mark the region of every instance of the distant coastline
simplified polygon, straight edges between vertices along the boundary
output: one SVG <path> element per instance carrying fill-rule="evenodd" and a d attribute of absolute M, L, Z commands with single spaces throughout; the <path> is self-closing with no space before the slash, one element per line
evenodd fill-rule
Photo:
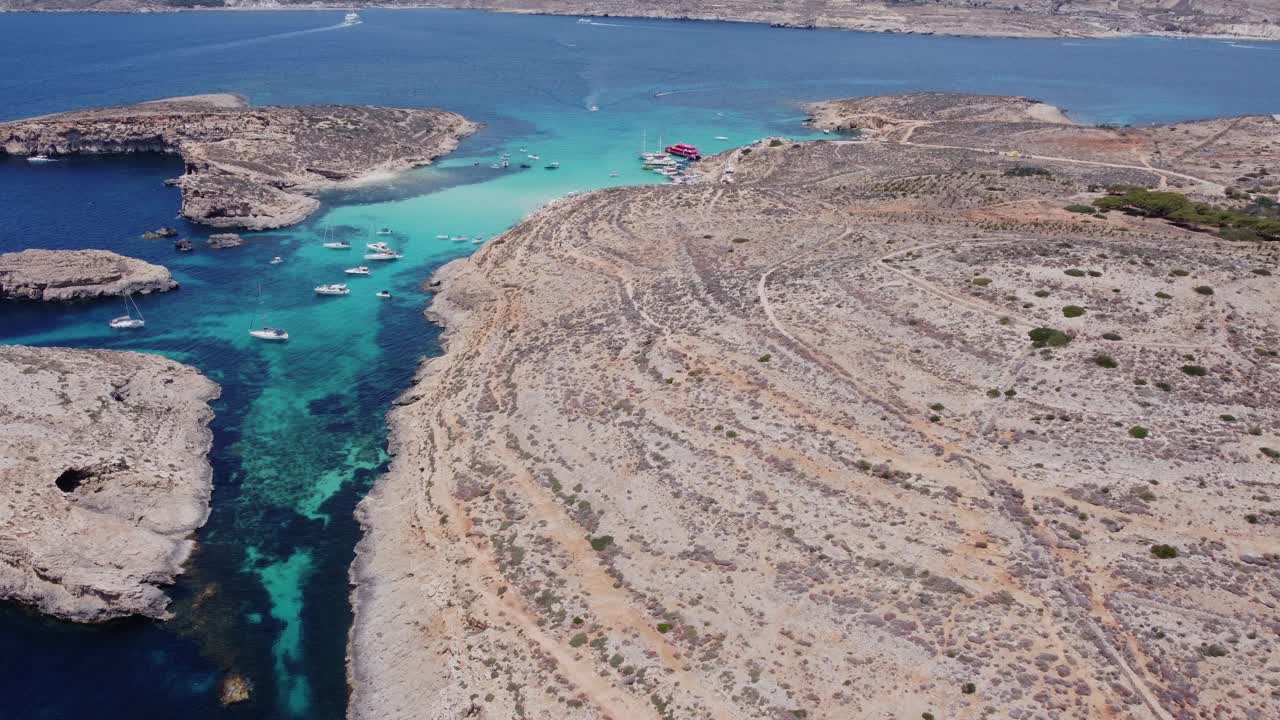
<path fill-rule="evenodd" d="M 26 6 L 12 5 L 13 0 L 0 0 L 0 12 L 136 14 L 192 12 L 337 11 L 356 9 L 398 10 L 473 10 L 513 14 L 596 18 L 682 20 L 767 25 L 783 29 L 830 29 L 880 33 L 1030 39 L 1112 39 L 1138 37 L 1233 40 L 1280 41 L 1280 23 L 1269 22 L 1274 0 L 1259 0 L 1253 4 L 1264 7 L 1255 23 L 1235 17 L 1216 19 L 1207 13 L 1187 15 L 1183 22 L 1164 20 L 1154 7 L 1151 15 L 1113 15 L 1096 8 L 1091 15 L 1087 7 L 1073 15 L 1034 9 L 948 6 L 894 6 L 869 3 L 846 9 L 846 13 L 804 16 L 792 11 L 759 11 L 745 8 L 736 13 L 731 2 L 701 11 L 685 4 L 666 12 L 661 6 L 615 7 L 608 4 L 564 3 L 562 7 L 544 7 L 534 0 L 522 2 L 495 0 L 476 2 L 331 4 L 322 2 L 282 6 L 260 5 L 174 7 L 145 0 L 118 0 L 115 4 L 78 7 L 39 2 Z"/>

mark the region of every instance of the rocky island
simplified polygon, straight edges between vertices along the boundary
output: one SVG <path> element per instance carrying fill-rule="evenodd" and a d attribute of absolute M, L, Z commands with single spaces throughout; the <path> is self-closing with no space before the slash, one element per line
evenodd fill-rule
<path fill-rule="evenodd" d="M 179 286 L 166 268 L 104 250 L 31 250 L 0 254 L 0 299 L 59 301 L 169 291 Z"/>
<path fill-rule="evenodd" d="M 212 472 L 206 458 L 213 437 L 206 426 L 213 416 L 207 404 L 219 395 L 219 387 L 194 369 L 162 357 L 128 352 L 0 346 L 0 452 L 0 598 L 17 601 L 57 617 L 80 622 L 96 622 L 133 614 L 164 619 L 168 600 L 163 589 L 181 571 L 194 546 L 191 534 L 207 520 Z"/>
<path fill-rule="evenodd" d="M 401 171 L 425 164 L 453 149 L 459 140 L 477 129 L 477 125 L 454 113 L 439 110 L 340 105 L 281 107 L 253 107 L 237 95 L 219 94 L 174 98 L 121 107 L 75 111 L 0 124 L 0 151 L 13 155 L 157 152 L 179 154 L 185 162 L 184 174 L 173 182 L 182 190 L 182 217 L 212 227 L 258 230 L 282 227 L 300 222 L 320 206 L 312 195 L 342 183 Z"/>
<path fill-rule="evenodd" d="M 446 355 L 427 361 L 390 416 L 395 460 L 357 511 L 365 530 L 351 573 L 355 616 L 348 652 L 352 718 L 478 717 L 635 718 L 1084 718 L 1267 717 L 1280 698 L 1280 382 L 1280 272 L 1273 234 L 1280 120 L 1256 116 L 1123 131 L 1077 125 L 1053 108 L 1023 99 L 929 94 L 852 100 L 815 108 L 820 126 L 879 128 L 860 137 L 799 144 L 777 138 L 702 161 L 706 185 L 615 188 L 560 200 L 436 275 L 431 317 L 446 326 Z"/>
<path fill-rule="evenodd" d="M 889 0 L 816 0 L 764 3 L 754 0 L 484 0 L 380 0 L 361 7 L 418 8 L 462 8 L 514 13 L 711 20 L 762 23 L 791 28 L 835 28 L 879 32 L 1021 37 L 1109 37 L 1144 34 L 1172 36 L 1211 36 L 1280 39 L 1280 2 L 1276 0 L 1182 0 L 1177 3 L 1127 0 L 1081 0 L 1067 4 L 1058 0 L 935 0 L 926 3 Z M 280 9 L 284 6 L 273 0 L 0 0 L 0 10 L 135 12 L 170 11 L 184 9 Z M 341 0 L 304 0 L 286 5 L 295 9 L 350 8 Z"/>

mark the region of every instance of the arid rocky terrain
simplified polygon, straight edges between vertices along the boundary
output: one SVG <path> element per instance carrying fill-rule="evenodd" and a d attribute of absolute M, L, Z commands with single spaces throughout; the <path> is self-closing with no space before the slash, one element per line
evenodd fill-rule
<path fill-rule="evenodd" d="M 1053 109 L 1017 98 L 917 95 L 847 101 L 816 110 L 820 123 L 879 126 L 861 138 L 802 143 L 773 139 L 703 161 L 707 184 L 612 189 L 560 200 L 437 275 L 430 315 L 447 327 L 446 355 L 427 361 L 391 416 L 395 461 L 358 510 L 366 531 L 351 571 L 356 618 L 348 647 L 352 718 L 1065 718 L 1270 718 L 1280 701 L 1280 251 L 1274 243 L 1227 241 L 1202 228 L 1091 205 L 1116 184 L 1181 191 L 1226 206 L 1271 194 L 1280 121 L 1255 117 L 1125 131 L 1078 127 Z M 1258 193 L 1240 190 L 1238 177 L 1257 180 Z"/>
<path fill-rule="evenodd" d="M 26 604 L 57 617 L 82 622 L 95 622 L 133 614 L 164 619 L 168 602 L 164 589 L 182 569 L 195 544 L 191 536 L 207 519 L 212 473 L 206 458 L 213 437 L 206 427 L 213 415 L 207 404 L 219 395 L 219 387 L 192 368 L 161 357 L 135 353 L 0 345 L 0 536 L 0 597 Z"/>
<path fill-rule="evenodd" d="M 76 111 L 0 124 L 0 151 L 14 155 L 153 152 L 178 153 L 185 162 L 184 174 L 174 182 L 182 190 L 182 217 L 208 226 L 257 230 L 276 228 L 301 222 L 320 205 L 312 195 L 342 182 L 419 167 L 452 150 L 460 139 L 478 127 L 459 115 L 442 110 L 333 105 L 282 107 L 252 107 L 239 95 L 217 94 L 170 99 L 122 107 Z"/>
<path fill-rule="evenodd" d="M 31 249 L 12 253 L 0 253 L 0 299 L 58 301 L 167 291 L 179 287 L 167 268 L 104 250 L 47 250 Z"/>
<path fill-rule="evenodd" d="M 380 0 L 361 7 L 426 8 L 462 8 L 521 13 L 741 21 L 808 28 L 823 27 L 869 31 L 984 36 L 1061 37 L 1100 37 L 1141 34 L 1280 38 L 1280 7 L 1275 0 L 1084 0 L 1068 3 L 1052 0 L 936 0 L 932 2 L 906 2 L 870 0 L 815 0 L 763 3 L 753 0 L 649 0 L 640 3 L 635 0 Z M 186 9 L 313 9 L 351 6 L 337 0 L 302 0 L 294 3 L 275 0 L 0 0 L 0 10 L 90 11 L 160 11 Z"/>

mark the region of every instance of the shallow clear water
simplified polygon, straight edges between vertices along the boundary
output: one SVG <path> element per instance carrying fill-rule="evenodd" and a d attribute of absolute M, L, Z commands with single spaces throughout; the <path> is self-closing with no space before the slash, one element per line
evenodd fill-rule
<path fill-rule="evenodd" d="M 258 103 L 340 102 L 449 107 L 487 124 L 439 165 L 326 198 L 324 210 L 302 226 L 253 236 L 242 248 L 211 252 L 199 242 L 209 231 L 174 220 L 179 197 L 160 181 L 181 172 L 181 162 L 162 156 L 80 159 L 39 166 L 0 155 L 0 249 L 101 247 L 168 265 L 183 285 L 176 293 L 137 298 L 148 325 L 139 333 L 112 332 L 104 324 L 119 308 L 111 302 L 56 306 L 0 304 L 0 341 L 155 351 L 197 366 L 224 386 L 215 421 L 213 512 L 189 572 L 174 589 L 176 619 L 164 624 L 130 620 L 87 629 L 45 620 L 15 608 L 0 608 L 0 716 L 35 718 L 139 716 L 342 717 L 346 696 L 343 655 L 349 620 L 346 572 L 358 534 L 351 511 L 386 462 L 384 414 L 423 356 L 436 351 L 437 330 L 424 322 L 422 282 L 434 268 L 477 247 L 435 237 L 440 234 L 492 237 L 541 204 L 569 192 L 658 180 L 635 167 L 642 132 L 718 150 L 776 133 L 805 138 L 800 103 L 814 99 L 923 89 L 1022 94 L 1053 102 L 1085 120 L 1136 123 L 1279 110 L 1278 44 L 1139 39 L 1119 41 L 1023 41 L 780 30 L 750 25 L 624 20 L 579 25 L 574 19 L 441 11 L 367 11 L 362 25 L 336 29 L 342 11 L 157 15 L 0 15 L 0 119 L 200 92 L 234 91 Z M 396 231 L 387 241 L 406 255 L 365 278 L 344 276 L 377 226 Z M 252 702 L 225 711 L 216 704 L 217 683 L 229 667 L 253 679 Z M 286 346 L 251 342 L 245 330 L 258 309 L 293 336 Z M 168 241 L 143 241 L 140 232 L 166 223 L 198 241 L 196 253 L 176 254 Z M 490 169 L 502 152 L 542 155 L 530 171 Z M 354 288 L 349 297 L 317 298 L 313 285 L 346 281 Z M 326 233 L 353 240 L 351 252 L 321 248 Z"/>

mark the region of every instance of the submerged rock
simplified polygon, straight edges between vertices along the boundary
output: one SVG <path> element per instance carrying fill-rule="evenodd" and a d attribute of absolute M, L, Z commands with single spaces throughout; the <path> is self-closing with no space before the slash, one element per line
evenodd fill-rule
<path fill-rule="evenodd" d="M 157 229 L 144 232 L 142 237 L 145 239 L 157 239 L 171 237 L 175 237 L 178 233 L 176 229 L 169 227 L 161 227 Z"/>
<path fill-rule="evenodd" d="M 219 395 L 219 387 L 194 369 L 159 356 L 128 352 L 0 346 L 0 469 L 0 598 L 12 599 L 58 617 L 79 622 L 94 622 L 134 614 L 163 619 L 169 601 L 163 589 L 180 573 L 195 544 L 190 535 L 207 519 L 212 473 L 206 457 L 213 437 L 207 426 L 213 415 L 207 403 Z"/>
<path fill-rule="evenodd" d="M 218 249 L 237 247 L 243 244 L 244 240 L 240 235 L 233 233 L 222 233 L 211 235 L 208 239 L 208 244 L 211 248 Z"/>
<path fill-rule="evenodd" d="M 179 286 L 165 267 L 103 250 L 33 250 L 0 254 L 0 299 L 15 299 L 45 301 L 59 301 L 108 296 L 120 296 L 126 293 L 141 294 L 171 290 Z"/>
<path fill-rule="evenodd" d="M 0 124 L 0 151 L 17 155 L 158 152 L 182 155 L 185 165 L 183 176 L 172 183 L 182 189 L 182 216 L 208 226 L 259 230 L 286 226 L 302 221 L 320 205 L 311 195 L 345 181 L 400 171 L 424 164 L 454 149 L 459 139 L 475 131 L 479 125 L 444 110 L 335 105 L 253 108 L 240 96 L 223 94 L 175 98 L 120 107 L 77 111 Z M 168 237 L 162 228 L 147 237 Z"/>

